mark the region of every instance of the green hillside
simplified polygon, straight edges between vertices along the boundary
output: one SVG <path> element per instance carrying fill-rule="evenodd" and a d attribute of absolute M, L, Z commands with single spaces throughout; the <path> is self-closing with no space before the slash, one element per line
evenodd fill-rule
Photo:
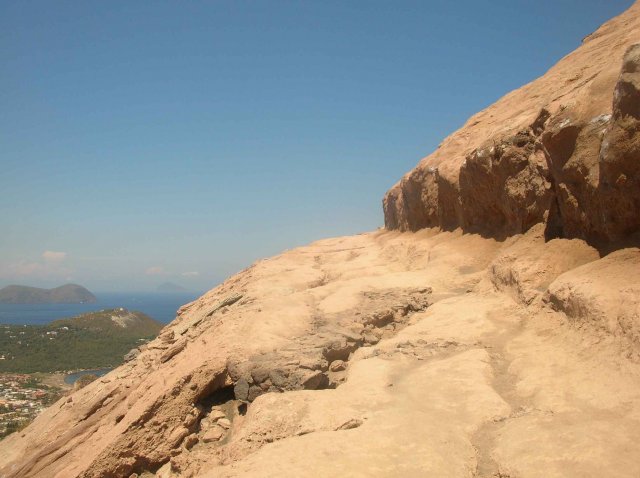
<path fill-rule="evenodd" d="M 133 348 L 155 337 L 164 325 L 141 313 L 124 309 L 110 309 L 80 315 L 72 318 L 57 320 L 45 326 L 0 325 L 0 372 L 17 372 L 21 373 L 48 372 L 109 367 L 117 366 L 122 363 L 124 354 Z"/>

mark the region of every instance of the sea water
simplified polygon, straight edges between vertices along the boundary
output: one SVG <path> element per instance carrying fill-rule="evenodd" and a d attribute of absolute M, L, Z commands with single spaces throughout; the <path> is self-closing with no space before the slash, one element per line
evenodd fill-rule
<path fill-rule="evenodd" d="M 64 382 L 70 385 L 72 385 L 80 378 L 85 375 L 90 375 L 88 374 L 94 375 L 98 377 L 102 377 L 112 370 L 112 368 L 104 368 L 100 369 L 85 370 L 79 371 L 69 374 L 64 377 Z"/>
<path fill-rule="evenodd" d="M 173 320 L 179 307 L 199 297 L 201 293 L 154 293 L 144 292 L 142 293 L 95 293 L 98 302 L 79 304 L 0 304 L 0 324 L 37 325 L 45 325 L 54 320 L 71 317 L 81 314 L 105 309 L 118 308 L 122 307 L 134 311 L 139 311 L 162 323 L 168 323 Z"/>

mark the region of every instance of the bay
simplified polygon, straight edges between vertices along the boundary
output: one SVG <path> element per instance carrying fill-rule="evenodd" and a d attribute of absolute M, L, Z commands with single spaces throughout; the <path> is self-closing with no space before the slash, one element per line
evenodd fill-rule
<path fill-rule="evenodd" d="M 79 371 L 69 374 L 64 377 L 64 382 L 70 385 L 72 385 L 81 377 L 85 375 L 96 375 L 97 377 L 101 377 L 105 375 L 113 369 L 111 368 L 104 368 L 100 369 L 86 370 Z"/>

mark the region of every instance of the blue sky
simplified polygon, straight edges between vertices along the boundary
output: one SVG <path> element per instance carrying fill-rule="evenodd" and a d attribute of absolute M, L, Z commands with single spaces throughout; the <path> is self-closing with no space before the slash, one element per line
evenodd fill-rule
<path fill-rule="evenodd" d="M 255 1 L 164 2 L 122 1 L 0 2 L 0 287 L 12 282 L 47 287 L 73 280 L 97 291 L 145 290 L 169 280 L 195 290 L 205 290 L 259 258 L 321 238 L 373 230 L 382 225 L 381 199 L 386 190 L 470 116 L 505 94 L 542 74 L 602 23 L 631 5 L 631 0 L 456 1 Z"/>

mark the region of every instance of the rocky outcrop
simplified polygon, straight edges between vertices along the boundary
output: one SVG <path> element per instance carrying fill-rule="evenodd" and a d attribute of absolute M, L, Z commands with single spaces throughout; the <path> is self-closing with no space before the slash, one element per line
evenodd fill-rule
<path fill-rule="evenodd" d="M 550 284 L 544 299 L 556 309 L 563 312 L 580 328 L 590 328 L 597 331 L 604 337 L 612 337 L 621 342 L 629 355 L 635 357 L 640 357 L 640 276 L 638 272 L 629 274 L 630 270 L 640 271 L 640 248 L 628 248 L 613 252 L 604 258 L 573 269 L 561 275 Z"/>
<path fill-rule="evenodd" d="M 621 75 L 614 92 L 613 115 L 602 139 L 599 158 L 599 190 L 598 198 L 601 203 L 603 235 L 611 239 L 623 239 L 640 231 L 640 156 L 640 45 L 635 45 L 628 50 L 624 60 Z"/>
<path fill-rule="evenodd" d="M 511 294 L 517 300 L 524 304 L 529 305 L 542 299 L 550 284 L 562 274 L 583 265 L 599 259 L 598 252 L 581 240 L 554 239 L 550 241 L 545 241 L 543 224 L 539 224 L 531 228 L 526 234 L 513 237 L 505 246 L 502 252 L 494 259 L 488 270 L 490 279 L 497 289 Z"/>
<path fill-rule="evenodd" d="M 434 153 L 427 157 L 387 193 L 383 201 L 386 228 L 413 231 L 427 227 L 439 227 L 446 230 L 458 228 L 500 239 L 525 232 L 535 224 L 546 224 L 546 237 L 581 238 L 604 250 L 616 243 L 640 240 L 640 192 L 639 129 L 638 110 L 640 106 L 640 6 L 635 4 L 626 13 L 604 25 L 579 48 L 560 62 L 543 77 L 508 95 L 489 108 L 471 118 L 464 127 L 446 139 Z"/>

